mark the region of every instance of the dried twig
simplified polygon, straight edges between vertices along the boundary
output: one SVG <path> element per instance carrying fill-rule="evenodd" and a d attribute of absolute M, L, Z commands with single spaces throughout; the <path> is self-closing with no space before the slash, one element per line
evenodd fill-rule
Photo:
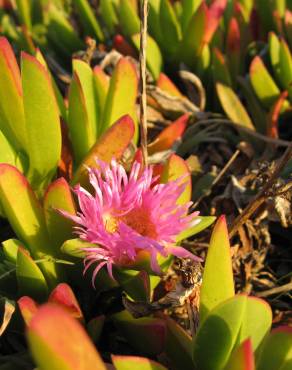
<path fill-rule="evenodd" d="M 238 230 L 242 225 L 246 223 L 246 222 L 259 207 L 271 194 L 271 190 L 275 182 L 278 178 L 281 172 L 289 160 L 292 156 L 292 145 L 290 142 L 290 146 L 286 150 L 278 164 L 269 179 L 263 187 L 261 191 L 254 197 L 243 211 L 234 221 L 230 229 L 229 236 L 230 238 L 235 235 Z"/>
<path fill-rule="evenodd" d="M 146 87 L 147 83 L 146 78 L 146 58 L 147 36 L 147 27 L 148 5 L 148 0 L 140 0 L 141 8 L 140 34 L 140 50 L 139 54 L 140 72 L 140 116 L 141 138 L 141 145 L 144 163 L 145 167 L 148 161 L 147 148 L 147 102 Z"/>
<path fill-rule="evenodd" d="M 260 297 L 266 297 L 277 294 L 284 293 L 292 291 L 292 282 L 291 282 L 284 285 L 273 288 L 265 291 L 256 293 L 257 296 Z"/>

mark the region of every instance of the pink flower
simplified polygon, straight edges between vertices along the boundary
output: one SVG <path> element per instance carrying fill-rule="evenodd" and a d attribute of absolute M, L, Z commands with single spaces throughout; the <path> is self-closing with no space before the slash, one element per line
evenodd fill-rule
<path fill-rule="evenodd" d="M 98 272 L 103 266 L 107 267 L 108 272 L 112 278 L 112 265 L 126 266 L 136 261 L 138 251 L 148 251 L 151 258 L 151 269 L 157 273 L 161 272 L 157 260 L 158 254 L 166 257 L 171 254 L 176 256 L 201 260 L 185 249 L 175 245 L 176 237 L 183 230 L 200 222 L 197 212 L 187 215 L 188 209 L 192 202 L 182 205 L 177 205 L 177 201 L 185 187 L 181 179 L 164 184 L 154 184 L 157 180 L 153 175 L 152 167 L 145 168 L 140 174 L 140 163 L 135 162 L 128 176 L 123 166 L 114 160 L 109 164 L 98 160 L 99 169 L 89 168 L 89 180 L 95 191 L 94 196 L 78 184 L 74 190 L 78 198 L 80 210 L 75 217 L 63 211 L 62 214 L 71 219 L 80 226 L 75 227 L 76 232 L 81 239 L 96 245 L 86 249 L 85 268 L 84 273 L 93 264 L 97 263 L 92 277 L 93 283 Z"/>

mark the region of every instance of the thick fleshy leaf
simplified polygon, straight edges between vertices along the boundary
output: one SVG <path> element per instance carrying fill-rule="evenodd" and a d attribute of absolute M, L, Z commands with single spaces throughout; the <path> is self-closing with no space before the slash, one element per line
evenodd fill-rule
<path fill-rule="evenodd" d="M 257 96 L 265 108 L 270 108 L 272 104 L 276 101 L 280 94 L 280 91 L 269 73 L 262 60 L 258 55 L 253 60 L 250 66 L 250 78 L 252 86 Z"/>
<path fill-rule="evenodd" d="M 268 137 L 278 138 L 278 125 L 281 112 L 286 101 L 286 99 L 288 95 L 288 91 L 286 89 L 284 92 L 280 94 L 279 98 L 277 100 L 272 106 L 270 111 L 267 117 L 267 129 L 266 133 Z"/>
<path fill-rule="evenodd" d="M 34 316 L 38 309 L 38 306 L 36 302 L 31 298 L 27 296 L 23 296 L 17 302 L 22 316 L 24 321 L 26 325 L 29 325 L 30 322 L 33 316 Z"/>
<path fill-rule="evenodd" d="M 226 53 L 228 57 L 230 72 L 233 81 L 236 85 L 238 75 L 240 70 L 241 62 L 241 40 L 240 27 L 235 17 L 232 17 L 229 23 L 228 27 L 226 43 Z"/>
<path fill-rule="evenodd" d="M 194 235 L 200 232 L 208 227 L 213 224 L 216 219 L 216 217 L 212 216 L 197 216 L 198 220 L 200 220 L 200 222 L 196 224 L 196 225 L 184 230 L 176 237 L 176 241 L 177 243 Z"/>
<path fill-rule="evenodd" d="M 15 0 L 17 12 L 17 15 L 19 19 L 21 24 L 27 27 L 27 29 L 31 29 L 32 24 L 31 19 L 31 5 L 29 0 Z"/>
<path fill-rule="evenodd" d="M 163 62 L 162 56 L 159 48 L 156 42 L 153 38 L 148 35 L 147 38 L 147 46 L 146 59 L 147 67 L 156 81 L 158 78 L 162 68 Z M 132 40 L 138 51 L 140 48 L 140 34 L 136 34 L 132 36 Z"/>
<path fill-rule="evenodd" d="M 181 19 L 182 29 L 183 33 L 185 33 L 189 24 L 191 18 L 194 13 L 195 15 L 195 13 L 202 2 L 202 0 L 182 0 L 182 7 L 183 7 Z"/>
<path fill-rule="evenodd" d="M 133 300 L 138 301 L 149 302 L 150 298 L 150 281 L 148 273 L 146 271 L 142 271 L 138 272 L 134 270 L 124 269 L 116 269 L 114 273 L 115 278 L 125 291 Z"/>
<path fill-rule="evenodd" d="M 103 123 L 101 130 L 103 132 L 122 116 L 126 114 L 130 115 L 135 123 L 135 138 L 138 138 L 138 128 L 136 116 L 136 102 L 138 91 L 138 79 L 135 67 L 127 58 L 121 58 L 116 66 L 110 81 L 110 85 L 106 102 L 102 121 Z"/>
<path fill-rule="evenodd" d="M 0 163 L 6 163 L 14 166 L 18 165 L 20 170 L 23 168 L 21 168 L 21 164 L 17 159 L 17 155 L 15 151 L 15 150 L 11 144 L 0 130 Z"/>
<path fill-rule="evenodd" d="M 20 73 L 18 65 L 12 49 L 9 43 L 5 37 L 0 37 L 0 83 L 1 87 L 0 92 L 0 129 L 16 150 L 17 149 L 25 149 L 27 141 L 26 138 L 24 113 L 22 95 L 22 90 Z"/>
<path fill-rule="evenodd" d="M 203 43 L 204 33 L 206 28 L 207 20 L 207 14 L 208 10 L 205 2 L 203 2 L 196 13 L 192 17 L 190 21 L 182 41 L 179 53 L 180 59 L 190 66 L 194 66 L 196 62 L 196 58 L 202 49 Z"/>
<path fill-rule="evenodd" d="M 18 249 L 19 247 L 23 247 L 23 243 L 16 239 L 9 239 L 3 242 L 2 241 L 3 251 L 4 253 L 6 258 L 11 262 L 14 263 L 16 263 Z"/>
<path fill-rule="evenodd" d="M 167 370 L 165 367 L 158 363 L 154 361 L 147 358 L 140 357 L 134 356 L 128 356 L 112 355 L 111 358 L 116 370 L 131 370 L 135 369 L 144 370 Z"/>
<path fill-rule="evenodd" d="M 80 239 L 76 238 L 77 239 L 70 239 L 65 241 L 61 247 L 61 251 L 64 253 L 73 257 L 80 258 L 84 258 L 85 256 L 85 252 L 83 249 L 87 247 L 92 247 L 93 245 Z"/>
<path fill-rule="evenodd" d="M 22 69 L 22 78 L 23 96 L 26 125 L 26 130 L 29 148 L 29 158 L 30 160 L 29 177 L 33 186 L 39 187 L 42 182 L 47 183 L 55 173 L 61 154 L 61 130 L 60 125 L 59 112 L 54 93 L 48 73 L 44 67 L 33 57 L 25 53 L 22 53 L 21 67 Z"/>
<path fill-rule="evenodd" d="M 253 352 L 252 344 L 250 339 L 246 339 L 231 355 L 227 365 L 224 370 L 255 370 L 255 366 Z"/>
<path fill-rule="evenodd" d="M 77 13 L 80 18 L 81 23 L 85 34 L 93 37 L 100 41 L 104 41 L 104 36 L 103 34 L 100 26 L 93 11 L 90 6 L 88 1 L 86 0 L 74 0 L 74 6 L 76 7 Z"/>
<path fill-rule="evenodd" d="M 134 58 L 137 58 L 138 54 L 138 52 L 136 48 L 128 41 L 127 40 L 125 36 L 118 34 L 117 33 L 114 37 L 113 42 L 113 48 L 117 50 L 120 53 L 125 56 L 130 56 Z M 131 36 L 134 37 L 134 36 L 135 35 Z"/>
<path fill-rule="evenodd" d="M 178 89 L 174 83 L 170 80 L 168 76 L 163 73 L 160 73 L 159 77 L 156 84 L 158 88 L 159 87 L 162 90 L 173 96 L 181 98 L 183 97 L 183 95 Z"/>
<path fill-rule="evenodd" d="M 258 131 L 262 133 L 266 133 L 267 128 L 266 113 L 264 109 L 259 102 L 259 101 L 253 90 L 251 83 L 249 78 L 244 79 L 243 77 L 239 76 L 238 77 L 238 81 L 242 90 L 243 95 L 246 101 L 247 107 L 252 118 L 252 120 L 257 130 Z"/>
<path fill-rule="evenodd" d="M 48 5 L 48 24 L 47 28 L 48 32 L 48 38 L 51 43 L 56 47 L 60 55 L 71 58 L 71 55 L 76 51 L 84 49 L 84 44 L 77 35 L 74 29 L 66 17 L 65 18 L 64 12 L 51 2 Z"/>
<path fill-rule="evenodd" d="M 107 370 L 94 346 L 90 340 L 82 326 L 63 309 L 53 304 L 46 304 L 39 309 L 30 322 L 27 332 L 27 336 L 30 350 L 37 366 L 42 370 L 81 370 L 85 369 L 98 370 Z"/>
<path fill-rule="evenodd" d="M 149 7 L 148 22 L 150 34 L 157 40 L 158 44 L 161 44 L 163 41 L 161 26 L 160 19 L 160 8 L 161 0 L 149 0 Z"/>
<path fill-rule="evenodd" d="M 61 306 L 74 318 L 82 321 L 83 319 L 83 315 L 77 300 L 74 293 L 69 285 L 65 283 L 61 283 L 56 286 L 56 287 L 51 293 L 49 297 L 48 302 L 56 304 Z"/>
<path fill-rule="evenodd" d="M 75 184 L 79 182 L 83 184 L 87 182 L 87 170 L 85 166 L 92 167 L 97 167 L 96 158 L 100 159 L 106 162 L 110 162 L 113 158 L 118 159 L 120 158 L 126 148 L 127 148 L 133 137 L 135 128 L 133 120 L 130 116 L 127 115 L 122 117 L 103 134 L 96 143 L 91 150 L 84 160 L 80 165 L 76 172 L 73 182 Z"/>
<path fill-rule="evenodd" d="M 51 82 L 55 95 L 56 99 L 59 109 L 59 113 L 66 122 L 67 122 L 67 109 L 65 105 L 63 97 L 54 79 L 54 78 L 50 72 L 48 66 L 44 57 L 39 49 L 37 49 L 36 52 L 35 56 L 36 58 L 46 69 L 48 71 Z"/>
<path fill-rule="evenodd" d="M 148 153 L 151 155 L 157 152 L 164 151 L 172 148 L 175 143 L 180 140 L 186 128 L 188 120 L 190 115 L 187 113 L 182 116 L 172 123 L 160 133 L 157 137 L 154 142 L 148 145 Z"/>
<path fill-rule="evenodd" d="M 100 3 L 99 8 L 100 14 L 110 34 L 113 34 L 118 23 L 118 18 L 115 9 L 115 5 L 114 1 L 102 0 L 100 0 Z"/>
<path fill-rule="evenodd" d="M 244 107 L 237 96 L 231 88 L 217 81 L 216 86 L 217 93 L 222 106 L 226 114 L 233 122 L 246 127 L 250 129 L 254 130 L 253 124 L 249 116 Z"/>
<path fill-rule="evenodd" d="M 84 98 L 84 102 L 88 118 L 89 129 L 91 133 L 93 142 L 95 142 L 97 136 L 98 128 L 98 123 L 100 119 L 100 114 L 99 103 L 97 94 L 95 81 L 93 72 L 89 65 L 83 61 L 76 59 L 73 62 L 73 70 L 77 75 L 79 79 Z"/>
<path fill-rule="evenodd" d="M 162 352 L 165 344 L 166 332 L 166 326 L 165 321 L 157 318 L 142 318 L 136 319 L 132 318 L 130 314 L 125 311 L 119 313 L 114 315 L 113 318 L 114 322 L 117 327 L 127 339 L 132 346 L 137 350 L 142 353 L 149 355 L 156 355 Z"/>
<path fill-rule="evenodd" d="M 292 327 L 283 326 L 273 330 L 271 333 L 265 340 L 259 349 L 256 360 L 256 369 L 259 370 L 290 370 L 292 365 Z"/>
<path fill-rule="evenodd" d="M 120 0 L 119 8 L 118 9 L 120 24 L 122 30 L 125 36 L 130 37 L 135 34 L 139 32 L 140 27 L 140 23 L 139 18 L 133 5 L 130 0 Z"/>
<path fill-rule="evenodd" d="M 239 334 L 238 338 L 239 342 L 243 342 L 246 338 L 250 338 L 253 350 L 255 351 L 258 347 L 262 341 L 269 332 L 271 328 L 272 322 L 272 311 L 268 303 L 261 299 L 254 297 L 247 297 L 247 300 L 242 325 Z"/>
<path fill-rule="evenodd" d="M 175 369 L 194 370 L 194 364 L 192 360 L 192 339 L 186 331 L 172 319 L 170 317 L 166 317 L 167 329 L 166 345 L 165 350 L 167 355 L 171 360 L 175 368 Z"/>
<path fill-rule="evenodd" d="M 180 41 L 182 37 L 182 31 L 173 7 L 172 6 L 170 0 L 160 0 L 160 21 L 162 32 L 163 44 L 160 46 L 164 48 L 165 52 L 171 55 L 176 52 Z M 167 32 L 163 31 L 167 29 Z"/>
<path fill-rule="evenodd" d="M 19 239 L 23 241 L 29 249 L 34 258 L 41 258 L 45 255 L 51 255 L 50 244 L 50 240 L 47 232 L 45 220 L 42 208 L 28 182 L 24 176 L 14 167 L 6 164 L 0 164 L 0 202 L 6 216 Z M 56 278 L 57 274 L 56 267 L 53 263 L 48 262 L 40 265 L 47 278 L 53 282 Z"/>
<path fill-rule="evenodd" d="M 89 122 L 89 119 L 85 101 L 85 97 L 82 88 L 80 80 L 77 74 L 75 72 L 71 81 L 69 91 L 69 101 L 68 122 L 68 126 L 76 163 L 79 164 L 86 155 L 94 143 L 95 141 L 95 133 L 92 132 L 92 127 Z"/>
<path fill-rule="evenodd" d="M 208 14 L 205 33 L 204 34 L 204 43 L 209 44 L 218 26 L 225 9 L 227 5 L 228 0 L 214 0 L 210 6 L 208 10 Z"/>
<path fill-rule="evenodd" d="M 230 248 L 227 226 L 225 217 L 221 216 L 218 220 L 213 230 L 205 264 L 202 287 L 201 286 L 200 307 L 200 319 L 202 323 L 210 311 L 219 304 L 234 295 L 234 286 Z"/>
<path fill-rule="evenodd" d="M 15 306 L 14 302 L 4 297 L 1 297 L 0 300 L 0 338 L 1 336 L 9 324 L 13 314 L 15 310 Z"/>
<path fill-rule="evenodd" d="M 109 78 L 105 72 L 98 66 L 97 66 L 93 69 L 96 91 L 97 95 L 99 104 L 100 114 L 100 118 L 102 117 L 106 101 L 106 99 L 109 87 Z M 99 122 L 99 126 L 98 133 L 99 134 L 101 130 L 101 122 Z"/>
<path fill-rule="evenodd" d="M 45 214 L 45 218 L 48 231 L 56 251 L 56 255 L 58 255 L 60 251 L 60 246 L 68 239 L 72 238 L 72 229 L 73 225 L 72 221 L 59 214 L 57 210 L 62 210 L 67 212 L 73 215 L 75 214 L 75 206 L 73 198 L 71 193 L 70 186 L 64 178 L 60 178 L 51 183 L 46 192 L 44 198 L 43 205 Z"/>
<path fill-rule="evenodd" d="M 39 300 L 43 300 L 47 297 L 48 291 L 48 287 L 44 276 L 39 267 L 29 255 L 27 251 L 20 247 L 18 249 L 16 265 L 16 274 L 18 283 L 19 293 L 22 295 L 27 295 L 34 298 Z"/>
<path fill-rule="evenodd" d="M 216 306 L 207 316 L 203 317 L 197 334 L 194 339 L 193 350 L 193 359 L 197 369 L 204 370 L 220 370 L 225 366 L 236 343 L 244 315 L 247 297 L 238 295 L 231 298 Z M 216 279 L 216 274 L 217 270 L 213 270 L 214 279 Z M 216 295 L 216 290 L 212 292 Z"/>
<path fill-rule="evenodd" d="M 213 54 L 213 59 L 212 57 L 213 62 L 212 64 L 214 80 L 223 84 L 226 86 L 231 87 L 232 83 L 230 74 L 228 66 L 226 62 L 226 59 L 219 49 L 215 48 L 214 47 Z"/>
<path fill-rule="evenodd" d="M 162 174 L 160 178 L 160 183 L 166 183 L 170 181 L 174 181 L 182 177 L 182 184 L 185 184 L 185 188 L 183 192 L 180 196 L 177 201 L 178 204 L 184 204 L 190 201 L 191 197 L 192 188 L 190 171 L 185 161 L 180 157 L 175 154 L 172 154 L 164 166 Z"/>

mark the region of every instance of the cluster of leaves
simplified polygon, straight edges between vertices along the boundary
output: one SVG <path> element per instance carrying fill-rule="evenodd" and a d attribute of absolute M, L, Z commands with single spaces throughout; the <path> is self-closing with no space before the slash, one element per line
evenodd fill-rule
<path fill-rule="evenodd" d="M 0 369 L 30 369 L 34 366 L 21 339 L 17 335 L 24 325 L 19 319 L 20 312 L 25 322 L 29 352 L 40 370 L 91 368 L 105 369 L 106 355 L 101 351 L 103 361 L 93 345 L 102 346 L 103 326 L 112 325 L 135 352 L 144 357 L 111 355 L 113 366 L 117 369 L 165 369 L 164 365 L 179 369 L 282 369 L 287 370 L 292 366 L 291 330 L 285 326 L 271 331 L 272 315 L 269 306 L 263 300 L 243 295 L 235 295 L 227 228 L 224 218 L 220 218 L 214 228 L 207 255 L 201 292 L 199 329 L 193 339 L 170 318 L 159 314 L 153 317 L 135 319 L 120 305 L 108 314 L 106 309 L 97 316 L 94 303 L 104 293 L 121 295 L 121 289 L 134 301 L 149 303 L 160 278 L 151 272 L 148 255 L 144 255 L 129 269 L 114 268 L 114 282 L 101 269 L 96 280 L 95 292 L 87 275 L 81 281 L 83 249 L 91 245 L 73 237 L 71 221 L 62 217 L 56 210 L 61 209 L 75 215 L 77 208 L 69 186 L 80 183 L 85 187 L 89 187 L 86 167 L 96 167 L 96 157 L 108 163 L 113 157 L 130 167 L 133 159 L 141 160 L 141 151 L 135 149 L 139 135 L 137 112 L 138 79 L 135 64 L 129 56 L 136 58 L 139 47 L 139 29 L 138 2 L 134 0 L 100 0 L 97 15 L 88 0 L 3 1 L 0 13 L 1 31 L 22 53 L 20 58 L 21 72 L 11 46 L 5 37 L 0 38 L 0 212 L 8 221 L 13 233 L 3 244 L 0 257 L 1 324 L 0 334 L 4 333 L 4 353 L 14 353 L 0 360 Z M 208 109 L 217 110 L 219 103 L 231 121 L 273 137 L 278 135 L 277 122 L 291 111 L 292 62 L 290 49 L 292 44 L 290 1 L 217 0 L 211 1 L 186 0 L 180 1 L 150 0 L 147 66 L 157 88 L 182 101 L 187 99 L 161 70 L 171 71 L 182 62 L 203 81 L 208 94 Z M 112 44 L 123 55 L 115 65 L 110 76 L 100 67 L 75 58 L 70 66 L 72 54 L 85 48 L 84 36 L 91 36 L 99 42 L 99 53 Z M 191 177 L 186 162 L 176 154 L 170 154 L 164 162 L 155 165 L 154 170 L 162 184 L 184 176 L 186 187 L 179 201 L 183 204 L 191 200 Z M 185 113 L 163 130 L 147 148 L 150 155 L 173 150 L 174 144 L 184 134 L 190 114 Z M 73 73 L 64 99 L 57 75 L 52 75 L 46 63 L 52 60 Z M 202 222 L 178 235 L 177 242 L 196 234 L 212 224 L 216 217 L 200 217 Z M 169 265 L 170 260 L 161 259 L 159 263 L 164 272 Z M 157 104 L 149 95 L 148 104 L 157 109 Z M 241 92 L 242 101 L 235 92 Z"/>
<path fill-rule="evenodd" d="M 271 331 L 272 316 L 271 309 L 265 301 L 244 295 L 235 295 L 227 228 L 225 218 L 221 217 L 217 222 L 212 234 L 206 261 L 201 291 L 200 312 L 201 319 L 197 333 L 193 339 L 170 318 L 165 316 L 135 319 L 127 312 L 123 311 L 107 316 L 95 316 L 87 321 L 70 286 L 64 283 L 57 285 L 50 295 L 46 304 L 41 306 L 34 300 L 26 295 L 18 300 L 19 308 L 27 327 L 27 339 L 31 353 L 39 369 L 77 369 L 81 368 L 106 369 L 106 366 L 94 347 L 102 336 L 103 326 L 110 321 L 138 353 L 153 357 L 162 357 L 162 352 L 171 363 L 171 368 L 180 369 L 224 369 L 228 370 L 247 369 L 291 369 L 292 333 L 289 327 L 280 327 Z M 111 360 L 115 369 L 133 369 L 138 367 L 142 369 L 167 369 L 163 365 L 144 357 L 112 355 Z M 149 277 L 146 272 L 135 277 L 135 296 L 148 301 L 151 291 Z M 221 262 L 218 266 L 218 257 Z"/>
<path fill-rule="evenodd" d="M 291 0 L 282 1 L 274 0 L 267 3 L 260 0 L 240 0 L 236 1 L 218 0 L 209 1 L 197 0 L 172 1 L 168 0 L 149 0 L 149 27 L 147 65 L 155 80 L 158 80 L 162 70 L 171 71 L 183 63 L 202 79 L 208 94 L 208 108 L 213 111 L 221 108 L 232 121 L 273 137 L 278 136 L 278 122 L 280 117 L 284 119 L 291 108 L 292 59 L 290 50 L 292 42 L 291 25 Z M 33 53 L 37 44 L 44 53 L 54 50 L 57 57 L 66 53 L 69 58 L 72 53 L 85 48 L 82 39 L 85 35 L 93 37 L 100 42 L 113 47 L 123 54 L 137 57 L 139 46 L 139 20 L 138 0 L 101 0 L 96 13 L 88 0 L 42 2 L 23 0 L 14 2 L 15 18 L 11 17 L 6 11 L 2 15 L 2 32 L 19 46 Z M 238 97 L 239 95 L 246 102 L 247 110 Z M 16 16 L 19 26 L 13 23 Z"/>

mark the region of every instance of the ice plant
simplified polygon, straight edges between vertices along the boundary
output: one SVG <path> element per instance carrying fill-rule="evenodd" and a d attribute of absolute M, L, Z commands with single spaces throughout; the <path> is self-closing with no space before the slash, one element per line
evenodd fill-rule
<path fill-rule="evenodd" d="M 106 265 L 109 274 L 112 278 L 112 266 L 127 266 L 135 261 L 140 251 L 147 251 L 150 255 L 151 267 L 154 272 L 159 273 L 160 269 L 157 259 L 158 254 L 165 257 L 172 255 L 201 260 L 183 248 L 175 245 L 176 236 L 183 230 L 199 222 L 198 212 L 187 214 L 191 202 L 178 206 L 177 201 L 184 189 L 184 185 L 181 179 L 164 184 L 157 184 L 157 177 L 153 177 L 153 167 L 148 167 L 141 171 L 141 165 L 135 161 L 129 174 L 127 174 L 124 168 L 113 159 L 110 164 L 98 160 L 99 168 L 88 168 L 89 180 L 95 191 L 94 196 L 78 184 L 74 189 L 79 201 L 80 211 L 75 215 L 61 212 L 79 225 L 74 227 L 80 238 L 95 245 L 86 249 L 85 272 L 92 264 L 97 263 L 93 275 L 93 282 L 99 270 Z"/>

